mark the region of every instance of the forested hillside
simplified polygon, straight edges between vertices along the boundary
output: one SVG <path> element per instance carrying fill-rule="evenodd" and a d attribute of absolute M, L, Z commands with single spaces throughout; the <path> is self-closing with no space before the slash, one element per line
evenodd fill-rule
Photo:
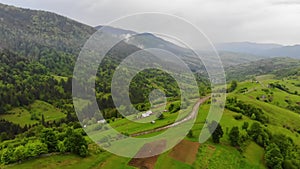
<path fill-rule="evenodd" d="M 1 24 L 0 28 L 1 48 L 8 48 L 24 56 L 34 58 L 38 58 L 42 56 L 41 52 L 47 49 L 52 49 L 57 52 L 61 52 L 69 54 L 77 54 L 84 43 L 87 39 L 95 30 L 95 29 L 91 27 L 72 20 L 68 18 L 49 12 L 33 10 L 18 8 L 11 6 L 0 4 L 0 8 Z"/>
<path fill-rule="evenodd" d="M 270 59 L 265 59 L 251 62 L 233 66 L 226 68 L 227 79 L 230 80 L 243 80 L 250 79 L 255 76 L 260 75 L 262 75 L 272 73 L 277 73 L 275 74 L 280 76 L 278 77 L 283 77 L 287 75 L 295 73 L 297 74 L 297 70 L 299 70 L 300 66 L 300 60 L 298 59 L 286 58 L 268 58 Z"/>

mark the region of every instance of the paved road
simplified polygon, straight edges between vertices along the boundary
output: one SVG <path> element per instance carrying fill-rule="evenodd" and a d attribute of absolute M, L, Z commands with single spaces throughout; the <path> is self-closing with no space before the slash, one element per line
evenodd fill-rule
<path fill-rule="evenodd" d="M 197 116 L 199 108 L 199 106 L 210 98 L 210 96 L 209 96 L 202 98 L 198 100 L 196 104 L 194 106 L 191 113 L 186 117 L 172 124 L 165 126 L 150 130 L 137 133 L 129 135 L 132 137 L 143 135 L 144 135 L 160 131 L 176 126 L 181 124 L 185 122 L 195 118 Z"/>

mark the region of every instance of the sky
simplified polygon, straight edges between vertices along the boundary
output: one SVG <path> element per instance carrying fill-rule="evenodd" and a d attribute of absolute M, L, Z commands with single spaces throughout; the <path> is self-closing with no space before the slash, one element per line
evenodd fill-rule
<path fill-rule="evenodd" d="M 63 15 L 81 22 L 92 26 L 105 25 L 110 22 L 124 16 L 136 13 L 151 12 L 160 12 L 175 15 L 184 18 L 198 27 L 215 43 L 230 42 L 243 42 L 245 41 L 263 43 L 276 43 L 286 45 L 300 44 L 300 0 L 207 0 L 0 0 L 1 3 L 8 4 L 20 7 L 50 11 Z"/>

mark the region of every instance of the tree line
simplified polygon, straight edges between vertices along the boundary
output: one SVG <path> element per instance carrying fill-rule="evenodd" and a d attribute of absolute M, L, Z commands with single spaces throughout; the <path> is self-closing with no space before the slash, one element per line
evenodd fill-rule
<path fill-rule="evenodd" d="M 10 144 L 6 145 L 8 146 L 3 145 L 1 146 L 0 155 L 1 163 L 8 164 L 23 161 L 32 158 L 37 157 L 43 154 L 52 153 L 66 153 L 68 152 L 76 154 L 82 157 L 86 157 L 88 154 L 88 143 L 84 137 L 85 133 L 81 128 L 74 129 L 73 127 L 53 128 L 47 128 L 40 126 L 36 129 L 35 135 L 36 139 L 23 142 L 25 141 L 20 142 L 16 147 Z M 33 131 L 29 131 L 24 133 L 25 135 Z"/>
<path fill-rule="evenodd" d="M 271 169 L 297 169 L 300 165 L 300 151 L 299 147 L 295 144 L 291 138 L 283 134 L 273 134 L 259 123 L 255 121 L 250 127 L 248 122 L 244 122 L 241 129 L 237 126 L 232 127 L 228 133 L 226 132 L 227 136 L 228 135 L 231 146 L 235 147 L 242 152 L 245 147 L 249 144 L 249 141 L 253 141 L 263 148 L 264 148 L 265 152 L 264 158 L 266 163 L 266 166 Z M 224 133 L 221 125 L 217 121 L 213 121 L 208 124 L 208 128 L 212 136 L 212 141 L 215 143 L 220 143 L 220 139 L 223 137 Z"/>

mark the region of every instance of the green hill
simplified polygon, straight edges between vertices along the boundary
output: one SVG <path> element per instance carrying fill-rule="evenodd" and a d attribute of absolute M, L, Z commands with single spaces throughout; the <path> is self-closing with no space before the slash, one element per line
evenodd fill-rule
<path fill-rule="evenodd" d="M 19 8 L 2 4 L 0 4 L 0 13 L 1 19 L 0 34 L 1 42 L 0 46 L 3 48 L 7 48 L 16 51 L 20 54 L 24 56 L 28 56 L 33 58 L 37 58 L 41 57 L 43 51 L 47 49 L 52 49 L 59 53 L 62 52 L 72 54 L 77 54 L 84 43 L 87 39 L 95 30 L 95 29 L 91 27 L 62 16 L 49 12 L 34 10 Z"/>
<path fill-rule="evenodd" d="M 226 73 L 228 81 L 229 80 L 242 80 L 251 79 L 252 77 L 267 74 L 278 72 L 277 73 L 289 72 L 295 69 L 299 69 L 300 65 L 300 61 L 299 59 L 285 58 L 271 58 L 269 59 L 265 59 L 251 62 L 243 64 L 233 66 L 226 68 Z"/>

